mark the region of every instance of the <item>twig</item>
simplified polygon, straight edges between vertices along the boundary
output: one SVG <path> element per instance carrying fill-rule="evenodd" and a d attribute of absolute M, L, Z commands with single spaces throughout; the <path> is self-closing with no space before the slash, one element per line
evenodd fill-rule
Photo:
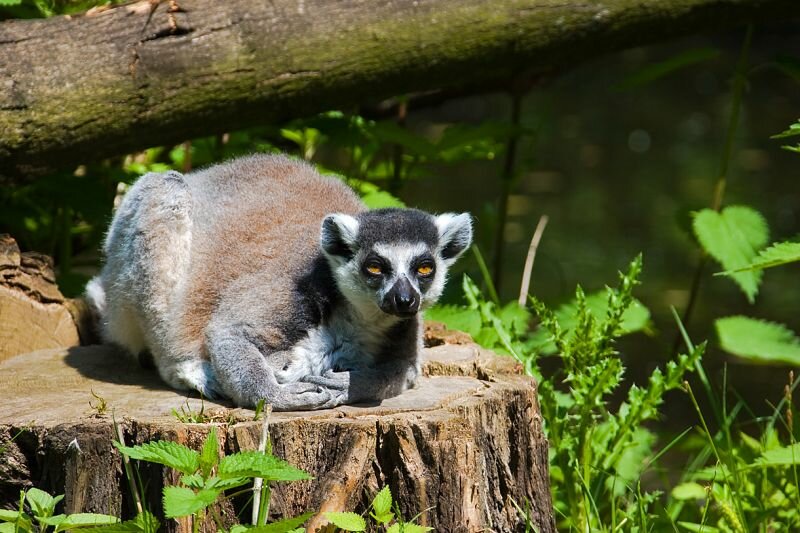
<path fill-rule="evenodd" d="M 527 297 L 529 290 L 532 272 L 532 269 L 539 243 L 549 219 L 547 215 L 541 215 L 530 243 L 524 267 L 518 302 L 520 306 L 525 306 L 527 301 Z"/>
<path fill-rule="evenodd" d="M 269 504 L 268 497 L 268 493 L 269 489 L 268 484 L 264 485 L 264 479 L 259 477 L 254 479 L 254 485 L 253 489 L 254 493 L 252 515 L 252 524 L 256 526 L 264 525 L 268 512 L 267 508 Z M 261 437 L 259 442 L 258 451 L 266 454 L 269 441 L 269 418 L 271 414 L 271 404 L 265 404 L 263 413 Z M 265 502 L 262 508 L 262 499 L 263 495 Z"/>

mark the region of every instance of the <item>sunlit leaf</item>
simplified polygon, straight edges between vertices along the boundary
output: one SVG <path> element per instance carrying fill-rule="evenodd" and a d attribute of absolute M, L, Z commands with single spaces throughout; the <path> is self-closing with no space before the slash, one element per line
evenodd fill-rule
<path fill-rule="evenodd" d="M 363 517 L 353 512 L 325 512 L 324 515 L 326 519 L 337 527 L 346 531 L 359 532 L 366 530 L 366 523 Z"/>
<path fill-rule="evenodd" d="M 767 362 L 783 363 L 795 365 L 800 364 L 800 340 L 791 330 L 780 324 L 743 316 L 732 316 L 716 320 L 715 325 L 722 349 L 737 356 L 749 359 Z"/>
<path fill-rule="evenodd" d="M 207 507 L 215 501 L 219 495 L 219 491 L 204 489 L 196 492 L 191 489 L 186 487 L 168 486 L 163 489 L 163 501 L 164 513 L 167 518 L 173 518 L 191 515 Z"/>
<path fill-rule="evenodd" d="M 438 305 L 429 309 L 424 313 L 427 320 L 442 322 L 450 329 L 461 331 L 467 333 L 474 338 L 479 335 L 482 325 L 481 315 L 478 310 L 456 305 Z"/>
<path fill-rule="evenodd" d="M 800 465 L 800 443 L 796 443 L 792 445 L 770 450 L 763 453 L 762 456 L 756 459 L 756 464 L 764 466 L 777 466 Z"/>
<path fill-rule="evenodd" d="M 121 452 L 131 458 L 166 465 L 185 474 L 193 474 L 198 470 L 200 453 L 179 444 L 169 441 L 155 441 L 132 447 L 128 447 L 116 442 L 113 443 Z"/>
<path fill-rule="evenodd" d="M 737 272 L 764 269 L 783 265 L 794 262 L 800 261 L 800 242 L 782 242 L 773 244 L 769 247 L 760 251 L 754 260 L 748 265 L 735 271 L 728 271 L 717 274 L 721 275 L 728 275 Z"/>
<path fill-rule="evenodd" d="M 758 251 L 768 243 L 768 226 L 761 214 L 748 206 L 729 206 L 719 212 L 709 209 L 705 209 L 695 214 L 693 225 L 694 232 L 703 249 L 722 265 L 725 270 L 732 272 L 729 276 L 738 284 L 750 302 L 753 302 L 761 280 L 761 272 L 757 270 L 752 271 L 734 272 L 750 265 L 757 255 Z"/>
<path fill-rule="evenodd" d="M 269 481 L 290 481 L 311 479 L 310 475 L 282 460 L 270 455 L 254 451 L 249 451 L 227 456 L 220 461 L 218 469 L 218 476 L 223 479 L 250 477 L 259 477 Z"/>
<path fill-rule="evenodd" d="M 705 499 L 708 495 L 705 488 L 697 482 L 685 482 L 674 487 L 671 492 L 672 497 L 677 500 L 690 500 Z"/>

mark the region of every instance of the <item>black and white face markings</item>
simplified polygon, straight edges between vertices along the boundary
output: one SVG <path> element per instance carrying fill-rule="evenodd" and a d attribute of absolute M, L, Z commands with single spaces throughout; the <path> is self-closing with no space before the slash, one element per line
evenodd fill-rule
<path fill-rule="evenodd" d="M 470 244 L 472 236 L 471 219 L 468 214 L 446 214 L 435 216 L 413 209 L 380 209 L 359 214 L 355 217 L 339 214 L 329 215 L 322 224 L 321 246 L 330 263 L 339 289 L 349 302 L 364 311 L 379 309 L 385 314 L 401 317 L 411 317 L 436 302 L 443 289 L 448 268 Z"/>
<path fill-rule="evenodd" d="M 379 242 L 374 245 L 364 258 L 361 270 L 366 284 L 375 291 L 381 310 L 386 313 L 402 317 L 412 316 L 419 311 L 436 275 L 435 249 L 423 242 L 412 243 L 408 242 L 394 243 Z"/>

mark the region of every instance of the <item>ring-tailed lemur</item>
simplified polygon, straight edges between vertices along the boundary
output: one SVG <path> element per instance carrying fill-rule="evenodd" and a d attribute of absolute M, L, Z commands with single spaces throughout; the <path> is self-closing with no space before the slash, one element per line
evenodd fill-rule
<path fill-rule="evenodd" d="M 415 383 L 419 371 L 418 354 L 421 347 L 421 311 L 436 301 L 443 289 L 448 268 L 472 242 L 471 217 L 467 214 L 432 215 L 413 209 L 384 209 L 368 211 L 354 193 L 339 180 L 320 176 L 309 165 L 280 156 L 254 155 L 184 176 L 176 172 L 144 174 L 127 192 L 112 221 L 104 246 L 106 262 L 100 274 L 87 284 L 87 297 L 99 316 L 102 337 L 136 355 L 149 350 L 162 378 L 174 388 L 198 390 L 207 397 L 228 397 L 240 406 L 254 406 L 262 397 L 277 410 L 315 409 L 394 396 Z"/>

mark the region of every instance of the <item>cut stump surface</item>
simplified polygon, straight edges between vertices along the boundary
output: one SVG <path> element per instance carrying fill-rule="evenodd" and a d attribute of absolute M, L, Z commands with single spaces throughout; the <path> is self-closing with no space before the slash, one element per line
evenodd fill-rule
<path fill-rule="evenodd" d="M 516 362 L 484 351 L 463 337 L 429 329 L 427 343 L 440 339 L 444 344 L 424 350 L 424 375 L 416 388 L 376 405 L 345 406 L 329 410 L 272 414 L 268 423 L 274 454 L 309 472 L 315 479 L 274 486 L 271 509 L 274 516 L 293 516 L 306 510 L 363 512 L 380 487 L 389 484 L 405 518 L 421 514 L 418 521 L 439 531 L 515 531 L 524 528 L 514 503 L 530 507 L 532 519 L 540 532 L 555 531 L 549 492 L 547 443 L 543 435 L 534 380 L 520 374 Z M 154 371 L 146 370 L 109 346 L 88 346 L 43 350 L 11 357 L 0 363 L 0 449 L 6 448 L 0 462 L 0 503 L 7 505 L 18 500 L 20 489 L 34 485 L 54 493 L 65 493 L 65 512 L 99 512 L 131 517 L 132 504 L 119 453 L 111 446 L 115 433 L 112 416 L 122 428 L 127 445 L 158 439 L 171 439 L 198 449 L 213 423 L 219 427 L 220 448 L 227 453 L 257 448 L 262 423 L 253 421 L 254 412 L 181 394 L 164 386 Z M 175 474 L 157 465 L 138 465 L 146 486 L 150 509 L 161 514 L 160 492 L 164 484 L 178 482 Z M 183 423 L 172 412 L 203 413 L 207 423 Z M 168 530 L 186 530 L 191 524 L 173 520 L 164 524 Z M 310 532 L 325 522 L 318 514 L 307 527 Z M 236 519 L 233 508 L 223 508 L 227 521 Z M 216 530 L 210 522 L 203 529 Z"/>

